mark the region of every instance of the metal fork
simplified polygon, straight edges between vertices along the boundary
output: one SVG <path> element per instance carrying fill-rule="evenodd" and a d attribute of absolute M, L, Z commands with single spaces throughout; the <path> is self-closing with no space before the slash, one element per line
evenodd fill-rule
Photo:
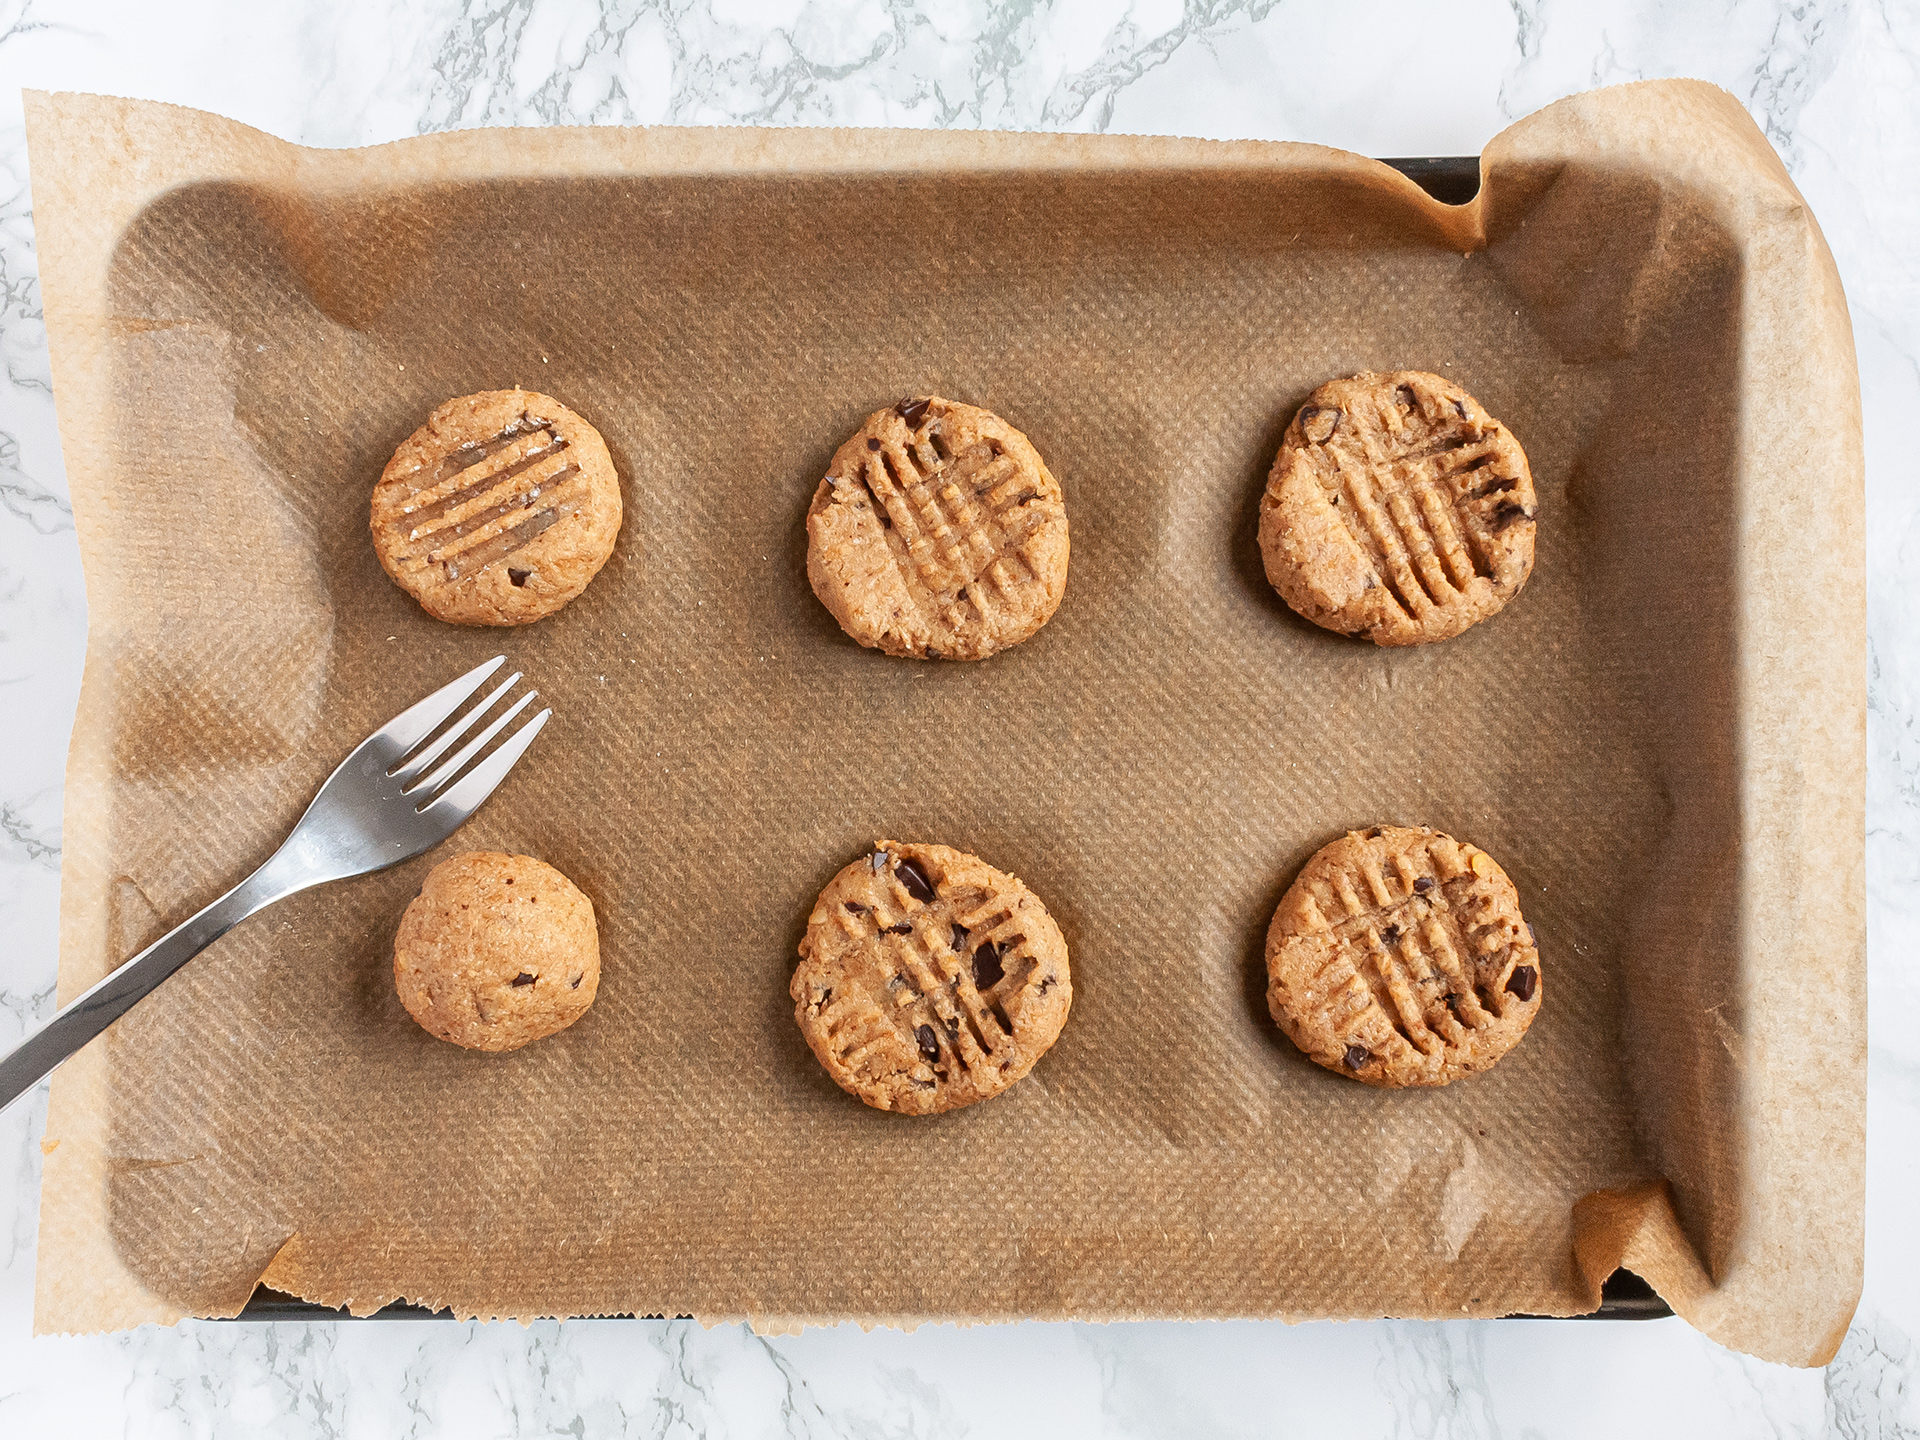
<path fill-rule="evenodd" d="M 471 769 L 466 768 L 537 695 L 531 689 L 452 754 L 447 754 L 522 677 L 515 671 L 441 734 L 434 734 L 506 660 L 499 655 L 414 705 L 363 741 L 330 776 L 281 847 L 249 877 L 87 990 L 0 1062 L 0 1111 L 22 1095 L 233 926 L 281 898 L 329 881 L 371 873 L 419 855 L 449 836 L 477 810 L 515 765 L 552 713 L 544 708 Z"/>

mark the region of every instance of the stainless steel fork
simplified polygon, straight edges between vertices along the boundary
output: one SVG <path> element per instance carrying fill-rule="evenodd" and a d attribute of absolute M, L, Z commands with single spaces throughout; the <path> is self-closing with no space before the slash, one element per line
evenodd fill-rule
<path fill-rule="evenodd" d="M 232 927 L 281 898 L 329 881 L 370 873 L 419 855 L 453 833 L 486 800 L 520 758 L 552 713 L 545 708 L 482 759 L 471 763 L 536 696 L 531 689 L 463 744 L 466 735 L 522 677 L 515 671 L 454 724 L 441 729 L 467 699 L 506 662 L 504 655 L 488 661 L 411 707 L 363 741 L 332 773 L 282 846 L 245 880 L 101 980 L 0 1061 L 1 1111 Z"/>

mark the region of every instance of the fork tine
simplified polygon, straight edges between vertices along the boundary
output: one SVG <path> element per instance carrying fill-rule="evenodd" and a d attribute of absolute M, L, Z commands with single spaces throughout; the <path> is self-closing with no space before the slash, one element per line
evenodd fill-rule
<path fill-rule="evenodd" d="M 551 708 L 544 709 L 476 767 L 424 807 L 422 812 L 431 815 L 446 807 L 455 808 L 468 815 L 486 800 L 520 758 L 552 714 Z"/>
<path fill-rule="evenodd" d="M 440 765 L 428 776 L 403 790 L 403 794 L 423 793 L 430 795 L 453 777 L 521 711 L 539 692 L 531 690 L 494 720 L 455 755 Z"/>
<path fill-rule="evenodd" d="M 411 782 L 451 746 L 461 739 L 501 696 L 510 690 L 522 677 L 522 672 L 514 672 L 480 701 L 469 709 L 465 716 L 418 755 L 409 758 L 390 772 L 393 777 L 405 782 Z"/>
<path fill-rule="evenodd" d="M 384 726 L 375 734 L 397 745 L 403 756 L 449 717 L 462 702 L 505 662 L 505 655 L 500 655 L 482 664 L 415 704 Z"/>

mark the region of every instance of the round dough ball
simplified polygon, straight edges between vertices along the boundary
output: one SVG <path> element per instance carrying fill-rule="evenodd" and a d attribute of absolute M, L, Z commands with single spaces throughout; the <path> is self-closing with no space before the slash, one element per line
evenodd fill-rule
<path fill-rule="evenodd" d="M 394 943 L 394 976 L 399 999 L 417 1022 L 432 1035 L 468 1049 L 511 1051 L 566 1028 L 587 1011 L 596 996 L 600 972 L 597 930 L 592 902 L 561 872 L 532 857 L 494 852 L 469 852 L 436 865 L 403 916 Z"/>

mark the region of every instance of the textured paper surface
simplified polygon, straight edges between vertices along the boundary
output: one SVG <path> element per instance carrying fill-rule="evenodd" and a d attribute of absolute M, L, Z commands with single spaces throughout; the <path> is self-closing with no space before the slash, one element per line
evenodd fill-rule
<path fill-rule="evenodd" d="M 1860 1287 L 1864 1097 L 1862 493 L 1857 386 L 1844 303 L 1821 235 L 1766 142 L 1728 95 L 1689 82 L 1576 96 L 1510 128 L 1487 149 L 1481 198 L 1453 211 L 1373 161 L 1316 147 L 1116 137 L 728 130 L 473 131 L 348 152 L 305 151 L 212 115 L 86 96 L 29 97 L 36 217 L 65 454 L 89 585 L 90 649 L 67 781 L 60 992 L 64 1000 L 265 858 L 342 753 L 416 695 L 503 648 L 557 711 L 528 760 L 451 846 L 389 872 L 289 899 L 229 935 L 56 1076 L 48 1128 L 36 1324 L 60 1332 L 236 1311 L 257 1280 L 361 1312 L 398 1297 L 478 1315 L 646 1313 L 807 1320 L 1576 1314 L 1623 1258 L 1717 1339 L 1771 1359 L 1819 1364 L 1839 1342 Z M 1281 431 L 1307 391 L 1331 375 L 1429 368 L 1471 389 L 1526 445 L 1543 502 L 1535 576 L 1507 613 L 1442 646 L 1380 652 L 1298 622 L 1265 585 L 1254 538 L 1257 501 Z M 1063 1038 L 1030 1078 L 996 1101 L 932 1120 L 870 1112 L 829 1083 L 795 1030 L 785 988 L 810 901 L 834 871 L 880 835 L 954 844 L 1026 879 L 1070 942 L 1077 1001 Z M 1271 911 L 1303 859 L 1343 829 L 1385 821 L 1432 824 L 1486 848 L 1512 874 L 1540 938 L 1548 999 L 1527 1040 L 1492 1072 L 1435 1093 L 1381 1093 L 1316 1070 L 1267 1019 L 1260 943 Z M 807 590 L 803 510 L 833 449 L 869 410 L 919 392 L 990 406 L 1027 432 L 1064 485 L 1075 552 L 1064 605 L 1036 639 L 976 665 L 902 662 L 855 647 Z M 517 383 L 558 395 L 602 429 L 626 485 L 627 522 L 613 561 L 569 610 L 517 632 L 441 626 L 384 579 L 366 538 L 368 492 L 393 448 L 445 397 Z M 389 943 L 401 910 L 437 857 L 481 846 L 531 852 L 568 872 L 600 912 L 605 975 L 596 1008 L 565 1034 L 506 1057 L 460 1052 L 420 1032 L 393 997 Z"/>

